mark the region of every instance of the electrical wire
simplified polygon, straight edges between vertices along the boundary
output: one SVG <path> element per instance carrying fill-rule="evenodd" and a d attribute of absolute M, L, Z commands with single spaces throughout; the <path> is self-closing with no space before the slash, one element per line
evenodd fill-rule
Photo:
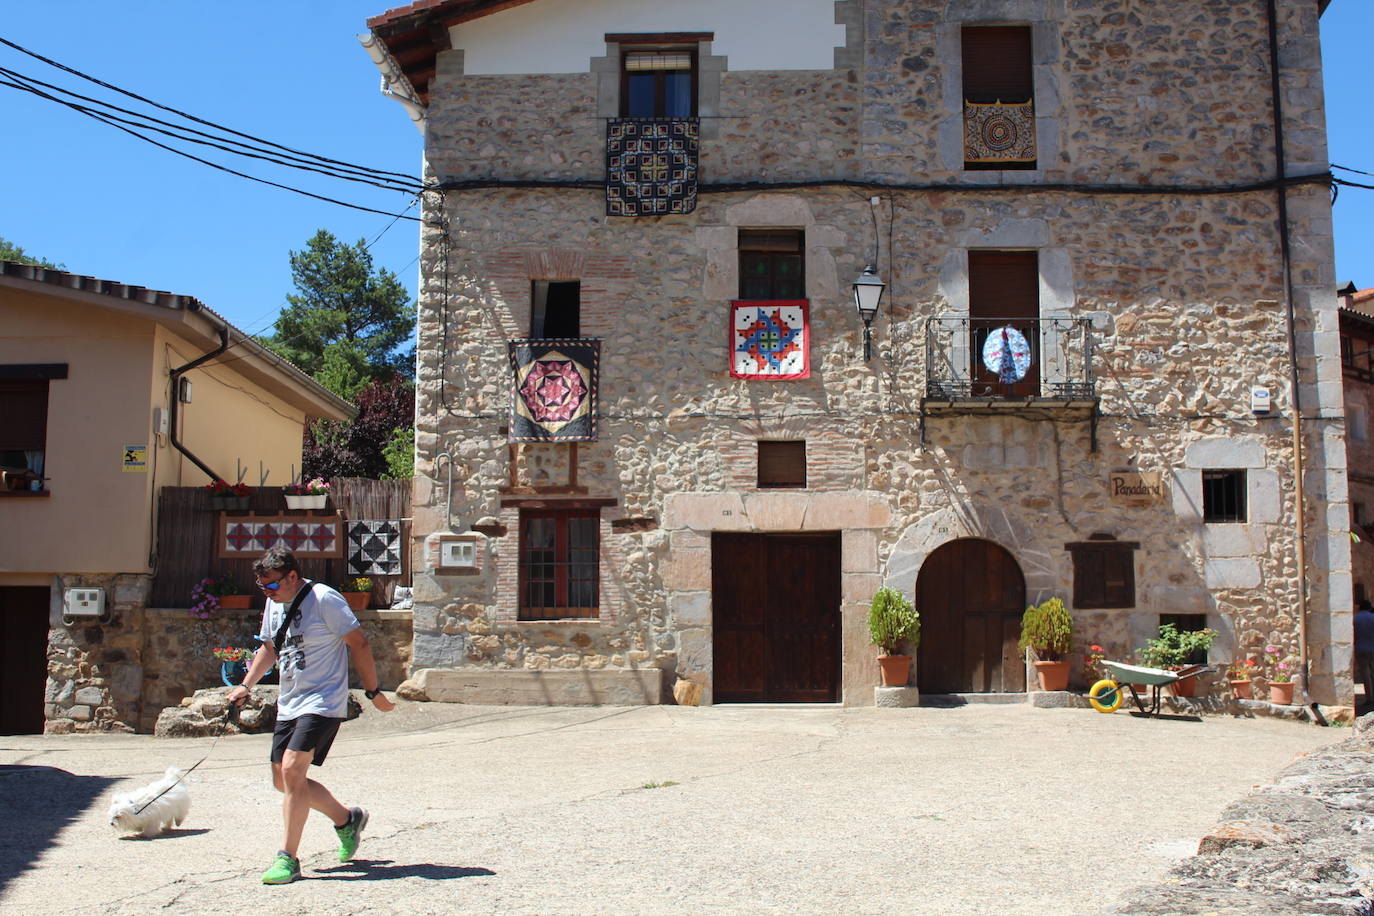
<path fill-rule="evenodd" d="M 280 144 L 200 118 L 178 109 L 163 105 L 145 97 L 121 88 L 39 54 L 0 36 L 0 43 L 53 67 L 128 97 L 203 125 L 289 152 L 327 163 L 353 169 L 415 181 L 415 177 L 408 174 L 375 169 L 317 155 Z"/>
<path fill-rule="evenodd" d="M 225 139 L 205 132 L 180 126 L 73 92 L 0 66 L 0 74 L 24 84 L 0 83 L 35 95 L 85 114 L 98 113 L 114 121 L 177 139 L 210 147 L 241 156 L 340 179 L 367 184 L 385 189 L 412 193 L 424 187 L 422 183 L 413 179 L 405 183 L 391 179 L 375 180 L 352 169 L 324 168 L 309 164 L 299 157 L 273 153 L 264 148 L 227 140 L 234 147 L 213 141 Z M 103 107 L 103 111 L 61 99 L 34 87 L 39 86 Z M 129 120 L 109 112 L 119 112 L 139 120 Z"/>
<path fill-rule="evenodd" d="M 401 218 L 419 222 L 419 218 L 350 203 L 244 173 L 164 144 L 133 129 L 112 121 L 110 117 L 58 99 L 53 100 L 79 111 L 94 119 L 167 151 L 223 172 L 255 182 L 285 190 L 318 200 L 365 212 Z M 0 84 L 31 91 L 28 87 L 1 80 Z"/>

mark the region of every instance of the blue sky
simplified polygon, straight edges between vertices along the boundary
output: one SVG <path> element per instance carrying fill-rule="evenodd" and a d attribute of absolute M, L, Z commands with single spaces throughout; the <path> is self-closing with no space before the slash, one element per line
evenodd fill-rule
<path fill-rule="evenodd" d="M 345 241 L 372 240 L 375 262 L 396 272 L 413 293 L 417 285 L 417 224 L 338 207 L 213 171 L 26 93 L 0 86 L 5 142 L 0 143 L 0 236 L 79 273 L 195 296 L 247 332 L 268 330 L 291 290 L 288 251 L 301 248 L 316 229 L 327 228 Z M 400 0 L 236 0 L 222 4 L 180 0 L 0 0 L 0 37 L 168 106 L 289 146 L 379 169 L 419 175 L 422 139 L 400 105 L 379 94 L 379 74 L 357 41 L 367 19 Z M 1322 21 L 1331 161 L 1374 173 L 1374 120 L 1368 108 L 1367 37 L 1374 33 L 1374 4 L 1367 0 L 1334 0 Z M 1374 191 L 1345 188 L 1335 206 L 1337 275 L 1362 287 L 1374 286 L 1374 267 L 1366 255 L 1374 241 Z M 399 213 L 412 201 L 401 193 L 307 176 L 210 151 L 208 157 L 256 175 L 380 210 Z M 105 100 L 110 94 L 1 46 L 0 66 Z M 1374 185 L 1374 177 L 1346 176 Z"/>

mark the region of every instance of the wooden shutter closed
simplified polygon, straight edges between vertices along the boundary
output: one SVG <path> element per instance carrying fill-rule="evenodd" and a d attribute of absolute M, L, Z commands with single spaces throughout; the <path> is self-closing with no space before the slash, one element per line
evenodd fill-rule
<path fill-rule="evenodd" d="M 791 487 L 804 488 L 806 484 L 806 464 L 805 441 L 759 441 L 758 446 L 758 488 L 782 488 Z"/>
<path fill-rule="evenodd" d="M 45 448 L 46 432 L 48 380 L 0 380 L 0 413 L 5 419 L 0 425 L 0 450 L 41 450 Z"/>
<path fill-rule="evenodd" d="M 971 318 L 1039 318 L 1038 292 L 1038 260 L 1036 251 L 988 251 L 970 250 L 969 255 L 969 313 Z"/>
<path fill-rule="evenodd" d="M 962 56 L 964 101 L 984 103 L 1023 103 L 1033 100 L 1033 88 L 1031 31 L 1028 26 L 979 26 L 962 29 Z"/>

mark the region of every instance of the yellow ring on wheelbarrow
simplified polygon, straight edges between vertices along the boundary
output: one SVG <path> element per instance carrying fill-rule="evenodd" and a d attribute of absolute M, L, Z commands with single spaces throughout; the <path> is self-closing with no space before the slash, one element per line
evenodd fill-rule
<path fill-rule="evenodd" d="M 1120 707 L 1123 701 L 1123 689 L 1114 681 L 1110 679 L 1102 679 L 1093 684 L 1088 693 L 1088 699 L 1091 706 L 1100 713 L 1112 713 Z"/>

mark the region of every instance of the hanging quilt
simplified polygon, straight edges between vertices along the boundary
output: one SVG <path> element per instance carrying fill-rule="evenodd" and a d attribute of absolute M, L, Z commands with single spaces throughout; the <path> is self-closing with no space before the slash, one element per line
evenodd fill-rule
<path fill-rule="evenodd" d="M 349 575 L 360 576 L 384 575 L 398 576 L 403 574 L 401 553 L 402 547 L 402 529 L 400 520 L 349 520 L 347 528 L 348 551 L 347 553 Z"/>
<path fill-rule="evenodd" d="M 509 356 L 514 375 L 512 414 L 508 439 L 513 442 L 548 442 L 593 441 L 597 438 L 596 419 L 600 339 L 542 339 L 509 341 Z"/>
<path fill-rule="evenodd" d="M 696 207 L 699 146 L 699 119 L 610 119 L 607 126 L 606 215 L 629 217 L 692 213 Z"/>
<path fill-rule="evenodd" d="M 760 301 L 732 301 L 730 317 L 730 375 L 735 378 L 755 380 L 790 380 L 809 378 L 809 303 L 805 300 L 782 300 Z"/>
<path fill-rule="evenodd" d="M 965 102 L 965 161 L 980 163 L 1030 163 L 1036 161 L 1035 124 L 1033 103 L 1007 104 L 997 103 L 985 104 Z"/>
<path fill-rule="evenodd" d="M 305 518 L 301 516 L 246 517 L 221 515 L 219 519 L 219 557 L 224 558 L 256 558 L 271 547 L 281 546 L 291 550 L 297 557 L 316 558 L 335 558 L 343 556 L 339 518 Z"/>
<path fill-rule="evenodd" d="M 1020 330 L 1009 325 L 990 331 L 984 343 L 982 355 L 984 365 L 988 371 L 997 374 L 999 383 L 1010 385 L 1020 381 L 1026 376 L 1031 362 L 1030 345 Z"/>

